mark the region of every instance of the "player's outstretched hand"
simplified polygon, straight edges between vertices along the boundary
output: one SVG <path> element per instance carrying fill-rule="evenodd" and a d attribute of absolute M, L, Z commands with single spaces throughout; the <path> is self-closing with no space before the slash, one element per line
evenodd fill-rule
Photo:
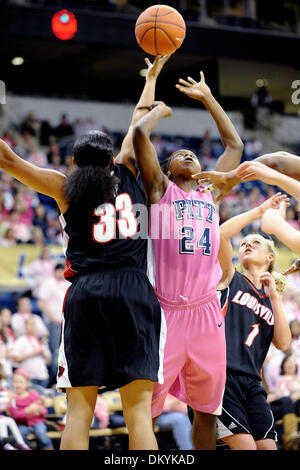
<path fill-rule="evenodd" d="M 285 218 L 286 212 L 286 208 L 289 204 L 284 200 L 280 203 L 278 208 L 268 208 L 265 212 L 262 217 L 261 224 L 261 230 L 266 233 L 268 234 L 272 234 L 275 227 L 282 222 Z"/>
<path fill-rule="evenodd" d="M 247 181 L 260 180 L 268 184 L 273 184 L 274 178 L 278 172 L 260 162 L 249 161 L 251 162 L 245 162 L 240 165 L 236 170 L 236 174 L 243 182 Z"/>
<path fill-rule="evenodd" d="M 153 62 L 153 63 L 147 58 L 145 58 L 145 61 L 148 68 L 146 76 L 146 80 L 156 79 L 159 75 L 164 65 L 170 57 L 170 55 L 165 55 L 163 56 L 156 56 Z"/>
<path fill-rule="evenodd" d="M 262 217 L 268 210 L 272 209 L 276 210 L 280 210 L 280 215 L 284 217 L 285 209 L 289 204 L 290 198 L 285 194 L 280 193 L 282 192 L 277 192 L 277 193 L 262 203 L 259 207 L 260 212 Z"/>
<path fill-rule="evenodd" d="M 203 192 L 217 190 L 220 192 L 215 201 L 216 202 L 220 202 L 223 198 L 229 194 L 236 183 L 231 180 L 227 178 L 227 174 L 223 172 L 211 171 L 201 172 L 192 176 L 192 178 L 198 180 L 198 184 L 209 184 L 206 188 L 201 191 Z"/>
<path fill-rule="evenodd" d="M 207 85 L 205 81 L 205 76 L 202 70 L 200 73 L 200 81 L 198 82 L 193 79 L 194 78 L 188 77 L 186 81 L 180 78 L 178 84 L 176 84 L 176 88 L 181 92 L 193 99 L 202 100 L 211 95 L 211 90 Z"/>

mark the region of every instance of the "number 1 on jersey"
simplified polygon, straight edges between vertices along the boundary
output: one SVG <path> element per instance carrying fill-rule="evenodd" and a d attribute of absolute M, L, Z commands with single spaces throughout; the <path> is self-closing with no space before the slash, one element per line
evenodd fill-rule
<path fill-rule="evenodd" d="M 252 330 L 249 334 L 245 342 L 243 343 L 246 345 L 250 348 L 252 345 L 255 338 L 259 333 L 259 330 L 260 324 L 258 323 L 256 324 L 251 325 Z"/>

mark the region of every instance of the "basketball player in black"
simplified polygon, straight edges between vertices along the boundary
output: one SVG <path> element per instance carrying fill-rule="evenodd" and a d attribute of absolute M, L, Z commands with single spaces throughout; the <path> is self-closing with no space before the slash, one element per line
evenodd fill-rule
<path fill-rule="evenodd" d="M 221 240 L 219 259 L 223 273 L 218 287 L 221 305 L 224 315 L 227 349 L 227 378 L 223 401 L 222 415 L 218 418 L 218 436 L 233 450 L 277 450 L 273 416 L 266 399 L 267 395 L 261 380 L 261 368 L 271 342 L 279 349 L 284 351 L 290 348 L 291 334 L 281 305 L 280 294 L 286 287 L 285 279 L 278 274 L 272 274 L 275 261 L 274 242 L 257 234 L 250 234 L 242 240 L 239 250 L 239 259 L 243 272 L 237 272 L 232 262 L 232 251 L 231 238 L 236 235 L 247 225 L 256 219 L 260 219 L 269 208 L 278 208 L 281 202 L 287 201 L 286 196 L 278 193 L 258 207 L 228 220 L 220 226 Z"/>
<path fill-rule="evenodd" d="M 99 387 L 104 391 L 119 388 L 122 402 L 124 416 L 129 433 L 129 445 L 131 449 L 157 449 L 157 442 L 152 428 L 151 405 L 153 382 L 162 380 L 161 362 L 165 338 L 164 320 L 161 314 L 160 306 L 146 275 L 147 225 L 145 230 L 146 236 L 140 233 L 147 218 L 145 207 L 145 197 L 136 180 L 138 174 L 132 144 L 132 127 L 147 112 L 147 108 L 154 100 L 156 80 L 168 56 L 156 58 L 153 64 L 146 60 L 148 67 L 145 85 L 140 99 L 134 111 L 130 128 L 123 142 L 117 158 L 113 159 L 113 144 L 105 133 L 95 131 L 79 137 L 75 142 L 73 162 L 76 168 L 68 177 L 56 171 L 36 167 L 18 156 L 0 139 L 0 167 L 22 183 L 55 199 L 61 212 L 60 221 L 62 226 L 64 246 L 66 257 L 66 276 L 72 283 L 66 295 L 63 311 L 62 335 L 59 353 L 57 386 L 67 391 L 67 418 L 60 449 L 88 449 L 90 424 L 92 420 Z"/>

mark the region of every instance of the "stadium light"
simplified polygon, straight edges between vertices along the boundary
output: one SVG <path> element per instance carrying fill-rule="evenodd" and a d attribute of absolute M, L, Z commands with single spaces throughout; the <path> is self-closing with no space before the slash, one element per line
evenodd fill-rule
<path fill-rule="evenodd" d="M 11 61 L 12 65 L 17 66 L 19 66 L 23 64 L 24 62 L 24 58 L 22 57 L 14 57 Z"/>
<path fill-rule="evenodd" d="M 63 40 L 67 40 L 72 39 L 75 35 L 77 31 L 77 20 L 75 14 L 65 9 L 57 12 L 53 15 L 52 20 L 52 32 L 58 39 Z"/>
<path fill-rule="evenodd" d="M 141 77 L 146 77 L 148 69 L 144 68 L 142 69 L 140 69 L 139 73 Z"/>

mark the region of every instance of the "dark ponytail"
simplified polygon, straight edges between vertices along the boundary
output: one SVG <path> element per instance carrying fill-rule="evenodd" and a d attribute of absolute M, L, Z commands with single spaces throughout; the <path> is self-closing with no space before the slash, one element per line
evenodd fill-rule
<path fill-rule="evenodd" d="M 64 187 L 64 192 L 68 202 L 73 201 L 83 203 L 90 207 L 96 207 L 105 202 L 110 202 L 114 199 L 118 182 L 118 178 L 114 175 L 112 163 L 113 151 L 113 143 L 109 136 L 102 132 L 92 131 L 87 134 L 78 137 L 75 142 L 73 152 L 75 161 L 78 166 L 72 171 L 66 179 Z"/>

